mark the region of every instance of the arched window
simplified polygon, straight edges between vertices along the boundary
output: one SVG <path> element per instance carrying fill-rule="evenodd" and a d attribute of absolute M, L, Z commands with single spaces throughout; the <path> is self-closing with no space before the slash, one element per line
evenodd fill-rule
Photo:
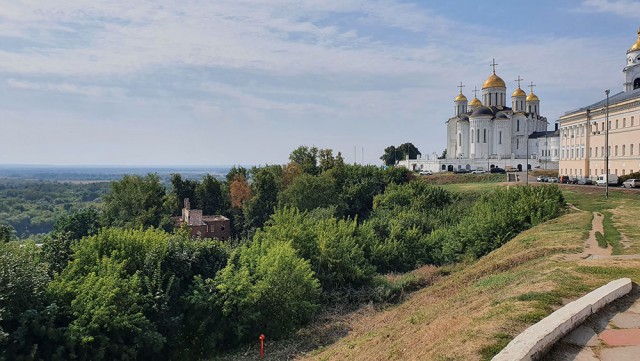
<path fill-rule="evenodd" d="M 519 133 L 520 129 L 520 121 L 521 120 L 517 119 L 517 129 L 516 129 Z"/>
<path fill-rule="evenodd" d="M 633 89 L 637 89 L 640 88 L 640 78 L 636 78 L 634 81 Z"/>
<path fill-rule="evenodd" d="M 483 143 L 487 143 L 487 131 L 485 128 L 483 131 Z"/>

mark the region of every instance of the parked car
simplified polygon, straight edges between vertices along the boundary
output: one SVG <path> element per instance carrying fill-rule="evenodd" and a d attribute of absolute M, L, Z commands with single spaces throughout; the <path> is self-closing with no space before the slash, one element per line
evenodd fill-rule
<path fill-rule="evenodd" d="M 547 182 L 547 177 L 543 176 L 539 176 L 536 178 L 537 182 Z"/>
<path fill-rule="evenodd" d="M 552 178 L 548 178 L 548 182 L 551 183 L 558 183 L 558 178 L 556 177 L 550 177 Z"/>
<path fill-rule="evenodd" d="M 495 173 L 504 174 L 507 172 L 503 169 L 498 167 L 495 167 L 490 169 L 490 173 Z"/>
<path fill-rule="evenodd" d="M 464 168 L 461 168 L 454 170 L 454 173 L 457 174 L 464 174 L 470 172 L 466 169 Z"/>
<path fill-rule="evenodd" d="M 598 175 L 596 181 L 596 186 L 603 186 L 607 183 L 606 176 L 606 175 L 601 174 L 603 175 Z M 618 183 L 618 176 L 614 174 L 609 174 L 608 179 L 608 185 L 612 186 L 613 185 L 617 185 Z"/>
<path fill-rule="evenodd" d="M 624 182 L 623 182 L 622 186 L 625 188 L 633 188 L 640 187 L 640 179 L 629 179 Z"/>
<path fill-rule="evenodd" d="M 487 172 L 483 169 L 477 169 L 470 172 L 473 174 L 483 174 Z"/>
<path fill-rule="evenodd" d="M 573 177 L 569 178 L 569 179 L 567 183 L 570 184 L 578 184 L 578 178 Z"/>
<path fill-rule="evenodd" d="M 418 173 L 421 175 L 431 175 L 434 173 L 430 170 L 423 170 Z"/>
<path fill-rule="evenodd" d="M 592 185 L 593 183 L 591 179 L 587 178 L 583 178 L 579 179 L 577 184 L 582 185 Z"/>
<path fill-rule="evenodd" d="M 563 175 L 558 178 L 558 182 L 560 183 L 564 183 L 565 184 L 569 183 L 569 177 Z"/>

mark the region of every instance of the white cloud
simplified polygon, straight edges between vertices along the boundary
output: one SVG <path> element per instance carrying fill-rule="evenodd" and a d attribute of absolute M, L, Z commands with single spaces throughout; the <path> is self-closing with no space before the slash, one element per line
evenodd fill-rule
<path fill-rule="evenodd" d="M 640 2 L 632 0 L 584 0 L 578 10 L 588 12 L 609 13 L 624 17 L 637 19 L 640 12 Z"/>
<path fill-rule="evenodd" d="M 17 89 L 27 90 L 46 91 L 63 93 L 93 97 L 123 98 L 125 93 L 124 89 L 120 88 L 110 87 L 84 86 L 65 82 L 61 83 L 36 82 L 13 79 L 9 79 L 5 82 L 12 88 Z"/>

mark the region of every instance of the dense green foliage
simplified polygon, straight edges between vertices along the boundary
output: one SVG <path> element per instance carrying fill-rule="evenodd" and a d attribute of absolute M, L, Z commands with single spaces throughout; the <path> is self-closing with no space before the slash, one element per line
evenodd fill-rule
<path fill-rule="evenodd" d="M 164 186 L 160 183 L 160 178 L 154 174 L 150 174 L 144 177 L 133 175 L 125 175 L 122 180 L 113 182 L 109 191 L 104 198 L 103 215 L 105 224 L 110 226 L 134 228 L 143 227 L 158 227 L 162 226 L 167 227 L 169 223 L 169 216 L 171 213 L 171 205 L 166 193 Z"/>
<path fill-rule="evenodd" d="M 18 237 L 24 237 L 34 234 L 50 232 L 57 218 L 63 213 L 97 205 L 100 197 L 105 194 L 109 187 L 109 183 L 76 184 L 68 183 L 0 179 L 0 224 L 11 225 L 16 231 Z"/>
<path fill-rule="evenodd" d="M 406 170 L 344 164 L 339 154 L 301 147 L 294 153 L 290 165 L 233 170 L 234 175 L 223 182 L 205 176 L 201 182 L 173 175 L 171 188 L 167 190 L 156 176 L 127 176 L 112 184 L 101 209 L 87 208 L 61 214 L 40 248 L 32 242 L 16 241 L 0 242 L 0 359 L 65 359 L 90 360 L 129 359 L 201 359 L 254 339 L 263 332 L 271 339 L 283 337 L 311 319 L 321 304 L 355 294 L 358 301 L 399 301 L 403 292 L 421 285 L 410 277 L 399 277 L 396 283 L 385 282 L 381 275 L 390 272 L 405 272 L 425 264 L 440 265 L 478 258 L 494 250 L 525 229 L 557 216 L 565 203 L 558 186 L 522 187 L 503 187 L 481 194 L 471 192 L 453 193 L 415 178 Z M 177 211 L 179 197 L 186 197 L 208 212 L 227 214 L 234 223 L 235 240 L 224 244 L 216 240 L 190 239 L 187 230 L 177 229 L 169 233 L 161 229 Z M 12 234 L 7 226 L 3 234 Z"/>

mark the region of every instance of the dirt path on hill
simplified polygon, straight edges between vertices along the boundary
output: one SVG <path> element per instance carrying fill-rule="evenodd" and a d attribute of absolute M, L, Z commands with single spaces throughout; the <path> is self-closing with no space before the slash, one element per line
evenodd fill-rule
<path fill-rule="evenodd" d="M 593 217 L 591 229 L 588 237 L 585 242 L 583 251 L 578 254 L 568 255 L 564 255 L 564 259 L 570 260 L 574 259 L 588 259 L 597 258 L 599 259 L 612 257 L 612 246 L 607 243 L 607 248 L 600 247 L 597 242 L 596 233 L 599 232 L 604 236 L 604 229 L 603 225 L 604 215 L 598 212 L 593 212 Z M 579 209 L 572 204 L 568 204 L 569 208 L 581 212 L 586 212 Z"/>
<path fill-rule="evenodd" d="M 604 217 L 601 213 L 595 212 L 593 214 L 592 228 L 589 234 L 589 236 L 585 244 L 585 249 L 581 255 L 583 259 L 584 256 L 593 257 L 612 256 L 612 246 L 607 243 L 607 248 L 603 248 L 599 246 L 596 237 L 596 233 L 599 232 L 604 235 L 603 223 Z"/>

